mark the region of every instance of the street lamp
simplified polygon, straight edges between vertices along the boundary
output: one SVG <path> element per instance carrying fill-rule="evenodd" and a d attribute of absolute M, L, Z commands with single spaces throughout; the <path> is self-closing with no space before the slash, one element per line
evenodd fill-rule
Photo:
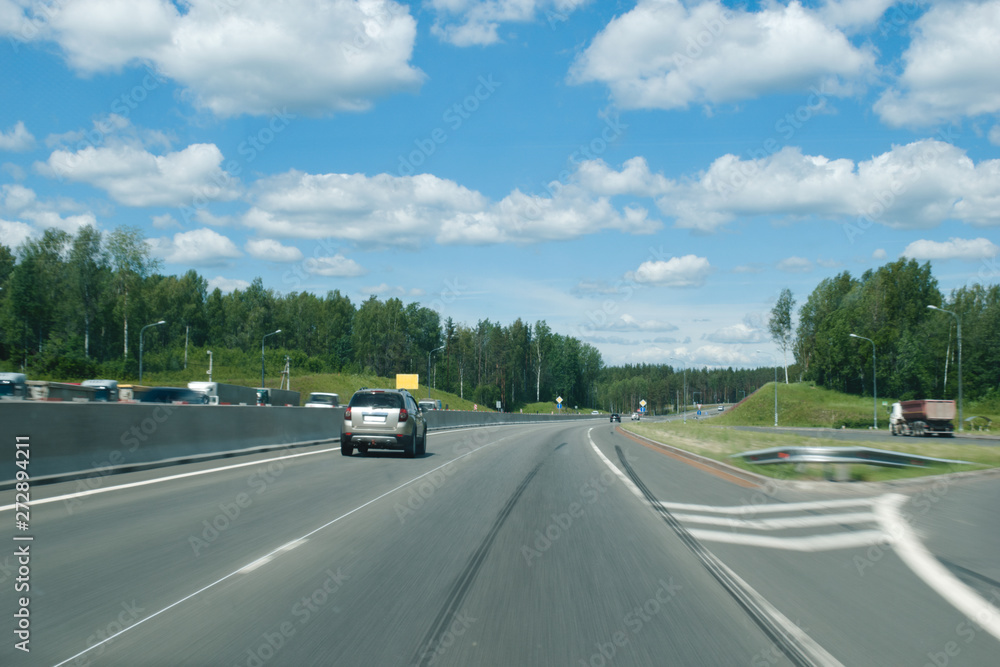
<path fill-rule="evenodd" d="M 212 364 L 213 358 L 212 354 L 213 354 L 211 350 L 208 350 L 207 353 L 210 359 L 209 366 L 207 373 L 209 376 L 209 380 L 211 383 L 212 379 Z"/>
<path fill-rule="evenodd" d="M 264 389 L 265 377 L 265 361 L 264 346 L 264 342 L 267 337 L 281 333 L 281 328 L 275 331 L 264 335 L 262 339 L 262 355 L 261 388 Z"/>
<path fill-rule="evenodd" d="M 848 336 L 855 338 L 866 340 L 872 344 L 873 352 L 873 415 L 874 429 L 877 430 L 877 386 L 876 363 L 876 354 L 874 341 L 871 339 L 859 336 L 853 333 Z"/>
<path fill-rule="evenodd" d="M 139 383 L 142 383 L 143 365 L 142 361 L 143 357 L 143 334 L 146 329 L 155 326 L 161 325 L 166 323 L 163 319 L 161 321 L 147 325 L 141 328 L 140 333 L 139 369 Z"/>
<path fill-rule="evenodd" d="M 686 383 L 686 362 L 680 359 L 671 357 L 670 360 L 678 361 L 684 364 L 682 373 L 683 399 L 684 403 L 682 409 L 682 423 L 686 424 L 686 406 L 687 402 Z"/>
<path fill-rule="evenodd" d="M 426 380 L 427 384 L 427 398 L 430 399 L 430 377 L 431 357 L 433 353 L 440 350 L 445 348 L 447 346 L 443 345 L 428 352 L 428 357 L 427 376 Z"/>
<path fill-rule="evenodd" d="M 774 382 L 775 386 L 774 403 L 774 426 L 778 427 L 778 411 L 777 382 L 777 367 L 774 356 L 769 353 L 762 352 L 761 350 L 757 350 L 756 354 L 765 354 L 770 357 L 772 364 L 774 367 Z"/>
<path fill-rule="evenodd" d="M 961 330 L 961 322 L 959 316 L 954 312 L 937 307 L 933 305 L 927 305 L 927 309 L 937 310 L 951 315 L 956 318 L 957 326 L 958 354 L 958 402 L 959 424 L 959 431 L 963 431 L 962 392 L 962 353 Z"/>

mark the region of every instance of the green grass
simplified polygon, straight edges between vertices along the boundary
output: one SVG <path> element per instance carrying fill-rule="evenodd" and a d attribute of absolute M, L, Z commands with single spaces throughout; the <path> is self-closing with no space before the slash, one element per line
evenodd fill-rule
<path fill-rule="evenodd" d="M 729 457 L 733 454 L 774 447 L 808 446 L 825 447 L 861 446 L 939 458 L 967 461 L 973 465 L 952 464 L 922 468 L 897 469 L 855 464 L 850 467 L 851 478 L 861 481 L 884 481 L 962 471 L 1000 467 L 1000 447 L 958 444 L 948 440 L 904 438 L 887 443 L 883 441 L 844 441 L 827 438 L 816 438 L 784 433 L 744 431 L 718 425 L 721 420 L 717 418 L 707 422 L 665 422 L 629 423 L 625 429 L 654 440 L 759 474 L 782 479 L 822 479 L 829 475 L 831 467 L 821 465 L 808 465 L 801 467 L 790 465 L 754 465 Z"/>

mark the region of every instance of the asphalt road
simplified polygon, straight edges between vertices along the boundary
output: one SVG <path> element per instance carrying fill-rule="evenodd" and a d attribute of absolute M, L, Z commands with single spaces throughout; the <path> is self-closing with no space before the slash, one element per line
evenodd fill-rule
<path fill-rule="evenodd" d="M 995 517 L 1000 482 L 987 480 L 913 489 L 912 498 L 855 497 L 841 486 L 825 496 L 740 485 L 659 453 L 597 420 L 586 424 L 506 426 L 429 434 L 428 455 L 413 461 L 394 455 L 346 458 L 328 447 L 294 451 L 295 458 L 267 461 L 274 453 L 39 487 L 34 499 L 58 498 L 92 486 L 102 493 L 35 504 L 31 511 L 31 653 L 16 651 L 10 630 L 0 646 L 0 665 L 616 665 L 937 664 L 994 665 L 1000 650 L 1000 632 L 990 624 L 1000 602 L 1000 533 Z M 912 533 L 947 561 L 944 578 L 922 571 L 907 538 Z M 0 559 L 0 609 L 12 627 L 16 562 Z M 894 508 L 917 530 L 890 535 Z M 958 608 L 971 602 L 984 625 L 974 625 Z M 948 586 L 973 596 L 949 599 Z M 13 511 L 3 510 L 0 520 L 13 527 Z M 12 504 L 15 493 L 4 491 L 0 504 Z"/>

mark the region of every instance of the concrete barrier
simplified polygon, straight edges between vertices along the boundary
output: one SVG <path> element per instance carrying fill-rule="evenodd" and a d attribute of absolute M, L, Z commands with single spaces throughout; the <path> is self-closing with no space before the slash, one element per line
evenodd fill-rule
<path fill-rule="evenodd" d="M 101 475 L 163 463 L 207 458 L 260 448 L 340 438 L 343 409 L 320 410 L 291 407 L 215 406 L 138 403 L 92 403 L 4 401 L 0 403 L 0 434 L 6 454 L 0 461 L 0 484 L 6 485 L 15 478 L 14 440 L 18 436 L 27 436 L 30 454 L 28 472 L 32 480 L 37 481 L 69 475 Z"/>

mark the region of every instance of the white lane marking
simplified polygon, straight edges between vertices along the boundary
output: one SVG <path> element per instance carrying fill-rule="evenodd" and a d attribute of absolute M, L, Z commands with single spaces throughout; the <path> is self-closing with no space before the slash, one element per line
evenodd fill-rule
<path fill-rule="evenodd" d="M 289 551 L 303 544 L 309 540 L 301 539 L 288 543 L 277 550 L 243 567 L 239 572 L 244 574 L 252 571 L 273 560 L 282 553 Z"/>
<path fill-rule="evenodd" d="M 704 556 L 712 561 L 714 566 L 724 570 L 741 588 L 744 594 L 752 598 L 760 609 L 769 616 L 772 622 L 780 626 L 783 631 L 790 635 L 803 647 L 810 653 L 810 657 L 815 664 L 824 667 L 843 667 L 842 664 L 800 628 L 766 600 L 763 596 L 737 575 L 711 552 L 703 548 Z M 588 432 L 588 439 L 592 448 L 611 470 L 635 493 L 648 505 L 651 505 L 638 487 L 601 452 L 592 439 L 591 428 Z"/>
<path fill-rule="evenodd" d="M 689 534 L 699 540 L 803 552 L 813 552 L 870 546 L 884 541 L 887 537 L 881 530 L 860 531 L 823 535 L 816 535 L 804 537 L 779 537 L 751 534 L 732 533 L 699 529 L 688 529 Z"/>
<path fill-rule="evenodd" d="M 756 520 L 745 520 L 726 517 L 718 517 L 678 513 L 672 515 L 681 522 L 709 525 L 725 526 L 736 529 L 761 530 L 780 530 L 835 525 L 851 525 L 861 523 L 877 523 L 878 519 L 872 512 L 859 512 L 857 513 L 832 514 L 813 516 L 782 517 Z"/>
<path fill-rule="evenodd" d="M 890 536 L 895 552 L 917 576 L 969 619 L 975 622 L 1000 641 L 1000 611 L 950 572 L 926 548 L 918 539 L 905 519 L 900 515 L 899 509 L 909 498 L 899 494 L 886 494 L 880 498 L 874 509 L 886 533 Z"/>
<path fill-rule="evenodd" d="M 32 500 L 28 505 L 33 506 L 94 495 L 102 493 L 144 486 L 179 479 L 213 473 L 276 461 L 320 454 L 340 450 L 340 446 L 309 452 L 299 453 L 219 467 L 195 471 L 113 486 L 95 489 L 46 498 Z M 13 509 L 15 505 L 0 506 L 0 511 Z"/>
<path fill-rule="evenodd" d="M 507 436 L 488 444 L 478 447 L 422 474 L 370 500 L 301 536 L 283 544 L 265 555 L 237 569 L 209 584 L 157 611 L 114 634 L 53 666 L 60 667 L 73 661 L 86 654 L 92 650 L 109 642 L 125 633 L 170 610 L 227 580 L 241 573 L 248 567 L 261 560 L 289 550 L 294 543 L 306 541 L 309 537 L 412 483 L 429 475 L 453 463 L 479 451 L 497 444 L 513 436 Z"/>
<path fill-rule="evenodd" d="M 860 499 L 813 501 L 790 503 L 783 503 L 737 506 L 717 506 L 677 503 L 661 501 L 660 505 L 668 510 L 696 511 L 720 514 L 727 514 L 754 515 L 764 513 L 775 513 L 808 510 L 823 510 L 862 506 L 873 506 L 879 498 L 862 498 Z"/>

